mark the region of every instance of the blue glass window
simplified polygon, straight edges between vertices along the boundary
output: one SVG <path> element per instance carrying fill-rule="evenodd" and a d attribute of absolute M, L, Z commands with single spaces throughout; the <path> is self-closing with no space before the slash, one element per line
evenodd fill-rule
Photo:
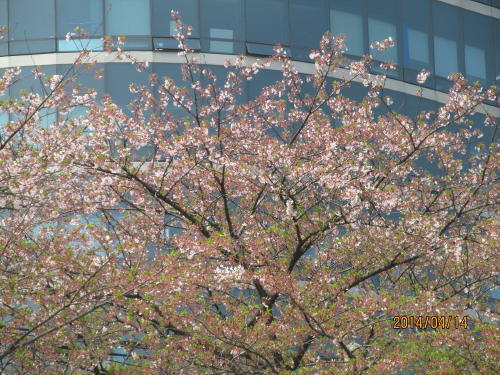
<path fill-rule="evenodd" d="M 20 79 L 13 83 L 9 88 L 11 97 L 18 98 L 21 91 L 36 93 L 43 97 L 49 94 L 49 88 L 46 87 L 43 82 L 44 78 L 49 77 L 56 74 L 56 65 L 41 66 L 40 69 L 45 76 L 42 78 L 37 78 L 32 74 L 33 66 L 22 67 L 21 72 Z M 55 109 L 47 109 L 43 108 L 40 112 L 40 119 L 38 124 L 43 127 L 47 127 L 51 124 L 56 121 L 57 115 Z M 11 113 L 11 120 L 13 115 Z"/>
<path fill-rule="evenodd" d="M 495 57 L 495 69 L 494 76 L 495 84 L 498 85 L 500 84 L 500 20 L 496 19 L 495 21 L 494 19 L 494 31 L 493 35 L 494 35 Z"/>
<path fill-rule="evenodd" d="M 54 40 L 46 40 L 55 37 L 55 8 L 54 0 L 17 0 L 9 2 L 9 16 L 10 22 L 9 27 L 10 53 L 15 54 L 46 52 L 54 51 L 55 47 Z M 35 41 L 31 40 L 39 39 Z"/>
<path fill-rule="evenodd" d="M 461 45 L 459 35 L 461 35 L 460 24 L 460 12 L 459 8 L 450 6 L 441 2 L 433 2 L 434 45 L 435 65 L 435 73 L 437 76 L 446 77 L 453 72 L 457 72 L 462 70 L 459 61 L 459 46 Z"/>
<path fill-rule="evenodd" d="M 256 98 L 260 95 L 263 88 L 268 86 L 273 85 L 278 81 L 282 79 L 282 74 L 280 71 L 270 70 L 263 70 L 256 74 L 253 79 L 247 82 L 248 86 L 248 95 L 250 100 L 254 100 Z"/>
<path fill-rule="evenodd" d="M 103 45 L 101 39 L 91 38 L 93 39 L 87 39 L 83 38 L 85 39 L 59 40 L 57 42 L 57 48 L 59 52 L 66 52 L 86 50 L 98 51 L 103 49 Z"/>
<path fill-rule="evenodd" d="M 101 0 L 89 0 L 85 1 L 77 0 L 57 0 L 56 6 L 57 24 L 57 38 L 64 38 L 66 33 L 74 31 L 76 27 L 80 27 L 91 36 L 101 36 L 103 33 L 103 6 Z"/>
<path fill-rule="evenodd" d="M 153 63 L 153 72 L 157 75 L 158 81 L 158 85 L 160 85 L 163 83 L 165 78 L 169 78 L 173 80 L 174 84 L 180 87 L 184 87 L 188 86 L 187 82 L 183 81 L 182 77 L 181 68 L 179 64 L 160 63 Z M 187 115 L 186 111 L 179 107 L 177 107 L 172 104 L 172 100 L 170 100 L 166 109 L 172 113 L 176 118 L 182 118 Z M 157 90 L 159 86 L 157 86 L 155 90 L 155 94 L 157 98 L 161 97 Z"/>
<path fill-rule="evenodd" d="M 0 26 L 4 26 L 7 27 L 8 25 L 8 17 L 7 0 L 0 0 Z M 9 36 L 4 34 L 3 39 L 1 36 L 0 39 L 0 56 L 9 54 L 8 53 L 8 45 L 7 43 L 8 37 Z"/>
<path fill-rule="evenodd" d="M 0 26 L 8 27 L 8 15 L 7 0 L 0 0 Z M 0 40 L 0 56 L 8 54 L 8 46 L 7 42 L 8 38 L 8 35 L 4 35 Z M 8 122 L 9 116 L 7 113 L 0 111 L 0 127 Z M 0 96 L 0 100 L 5 100 L 8 96 L 8 92 L 5 92 L 4 96 Z"/>
<path fill-rule="evenodd" d="M 368 24 L 369 42 L 370 44 L 376 41 L 380 41 L 390 37 L 395 41 L 395 46 L 383 52 L 375 50 L 371 51 L 375 59 L 382 61 L 389 61 L 397 64 L 399 63 L 398 54 L 398 41 L 399 41 L 396 23 L 399 17 L 399 1 L 391 0 L 380 0 L 375 2 L 371 1 L 368 2 Z"/>
<path fill-rule="evenodd" d="M 149 0 L 105 0 L 105 8 L 106 30 L 106 35 L 129 35 L 133 36 L 150 35 L 150 5 Z"/>
<path fill-rule="evenodd" d="M 365 39 L 363 15 L 363 0 L 331 0 L 330 5 L 330 24 L 331 30 L 334 35 L 345 34 L 346 38 L 347 54 L 358 56 L 365 54 Z"/>
<path fill-rule="evenodd" d="M 270 45 L 263 44 L 257 43 L 246 43 L 247 52 L 250 54 L 264 56 L 271 56 L 275 54 L 274 46 Z M 291 52 L 289 47 L 283 47 L 284 50 L 287 56 L 291 56 Z"/>
<path fill-rule="evenodd" d="M 287 1 L 283 0 L 253 0 L 246 2 L 246 14 L 247 40 L 251 42 L 256 42 L 272 44 L 280 44 L 289 45 L 289 33 L 288 12 Z"/>
<path fill-rule="evenodd" d="M 319 42 L 322 36 L 329 29 L 326 7 L 326 2 L 322 0 L 290 0 L 291 44 L 294 58 L 308 59 L 309 50 L 319 47 Z"/>
<path fill-rule="evenodd" d="M 105 83 L 107 91 L 110 94 L 113 101 L 123 109 L 126 109 L 128 104 L 138 95 L 130 92 L 129 85 L 132 83 L 139 85 L 148 85 L 148 72 L 138 72 L 134 65 L 125 63 L 111 63 L 105 65 Z"/>
<path fill-rule="evenodd" d="M 155 50 L 179 50 L 179 43 L 176 39 L 170 38 L 153 38 L 153 45 Z M 194 50 L 199 50 L 201 49 L 200 40 L 188 40 L 187 45 Z"/>
<path fill-rule="evenodd" d="M 205 0 L 201 2 L 201 8 L 202 36 L 204 39 L 202 42 L 202 48 L 211 52 L 224 53 L 239 53 L 243 52 L 243 43 L 234 43 L 233 40 L 244 41 L 243 31 L 242 6 L 241 0 Z"/>
<path fill-rule="evenodd" d="M 74 85 L 79 87 L 82 94 L 86 92 L 87 90 L 92 89 L 96 91 L 98 100 L 101 98 L 104 91 L 104 79 L 95 79 L 95 73 L 99 70 L 104 68 L 101 66 L 94 66 L 90 72 L 81 66 L 68 65 L 64 64 L 61 64 L 57 66 L 57 74 L 64 75 L 68 77 L 76 76 L 76 82 L 71 84 L 70 88 Z M 84 115 L 87 111 L 87 106 L 77 106 L 68 113 L 63 116 L 69 119 L 82 115 Z"/>
<path fill-rule="evenodd" d="M 179 12 L 183 23 L 193 27 L 193 31 L 191 37 L 199 37 L 199 13 L 198 0 L 152 0 L 152 28 L 154 36 L 172 36 L 176 33 L 175 22 L 170 16 L 171 10 L 175 10 Z"/>
<path fill-rule="evenodd" d="M 430 16 L 431 12 L 429 0 L 423 0 L 416 2 L 413 0 L 405 0 L 403 6 L 403 54 L 405 67 L 407 67 L 418 70 L 422 69 L 433 70 L 431 63 L 431 42 L 430 37 L 431 23 Z"/>
<path fill-rule="evenodd" d="M 224 87 L 229 71 L 235 71 L 231 68 L 229 70 L 222 66 L 218 65 L 208 65 L 207 68 L 217 77 L 216 84 L 217 88 L 221 89 Z M 242 94 L 235 94 L 235 103 L 239 105 L 243 104 L 247 102 L 247 91 L 243 90 Z M 202 81 L 205 86 L 208 82 L 208 81 L 205 76 Z M 243 82 L 241 87 L 245 88 L 247 81 Z"/>
<path fill-rule="evenodd" d="M 493 37 L 493 26 L 490 17 L 486 17 L 476 13 L 464 11 L 464 44 L 465 72 L 467 77 L 473 81 L 478 81 L 482 84 L 493 83 L 492 75 L 493 55 L 494 46 Z"/>

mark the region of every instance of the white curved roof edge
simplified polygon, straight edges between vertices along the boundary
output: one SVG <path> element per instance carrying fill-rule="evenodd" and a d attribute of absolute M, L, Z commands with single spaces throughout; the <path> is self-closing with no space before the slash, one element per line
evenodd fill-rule
<path fill-rule="evenodd" d="M 471 0 L 437 0 L 439 1 L 454 6 L 458 7 L 477 13 L 487 16 L 496 18 L 500 20 L 500 9 L 493 6 L 491 6 Z"/>
<path fill-rule="evenodd" d="M 0 57 L 0 68 L 15 67 L 32 66 L 36 65 L 40 66 L 53 65 L 72 64 L 78 56 L 78 52 L 72 53 L 55 53 L 11 56 Z M 185 62 L 185 58 L 177 54 L 177 52 L 139 51 L 126 51 L 140 61 L 152 63 L 181 63 Z M 201 64 L 214 65 L 223 65 L 227 59 L 233 60 L 238 56 L 225 54 L 195 53 L 194 55 Z M 411 95 L 416 95 L 420 86 L 398 80 L 387 78 L 385 86 L 388 89 Z M 121 60 L 116 58 L 113 54 L 109 54 L 105 52 L 92 52 L 90 58 L 98 63 L 130 63 L 131 61 L 127 59 Z M 447 94 L 439 91 L 427 88 L 422 88 L 422 98 L 442 103 L 446 103 L 449 100 Z M 294 65 L 299 73 L 310 74 L 314 73 L 315 67 L 313 63 L 294 61 Z M 500 109 L 494 106 L 483 104 L 477 111 L 481 113 L 489 113 L 496 117 L 500 117 Z M 333 78 L 344 79 L 350 79 L 348 70 L 344 69 L 339 69 L 329 75 Z M 252 56 L 245 56 L 246 65 L 250 65 L 259 59 Z M 277 63 L 273 63 L 265 69 L 274 70 L 281 70 L 281 64 Z"/>

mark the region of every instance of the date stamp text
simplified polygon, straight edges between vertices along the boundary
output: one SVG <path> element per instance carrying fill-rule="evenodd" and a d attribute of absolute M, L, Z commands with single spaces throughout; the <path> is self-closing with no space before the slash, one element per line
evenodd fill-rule
<path fill-rule="evenodd" d="M 459 317 L 461 316 L 441 316 L 435 315 L 413 316 L 401 315 L 399 316 L 394 316 L 392 327 L 395 329 L 415 329 L 413 328 L 425 329 L 429 328 L 434 329 L 468 329 L 468 316 Z"/>

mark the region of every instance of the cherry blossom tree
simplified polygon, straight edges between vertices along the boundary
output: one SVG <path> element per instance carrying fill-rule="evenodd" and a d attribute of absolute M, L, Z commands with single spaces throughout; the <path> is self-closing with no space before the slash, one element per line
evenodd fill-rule
<path fill-rule="evenodd" d="M 249 65 L 243 56 L 227 61 L 225 79 L 222 83 L 188 46 L 189 29 L 176 15 L 184 84 L 178 85 L 169 77 L 150 76 L 150 85 L 130 85 L 136 96 L 125 112 L 106 95 L 99 101 L 94 90 L 83 91 L 76 83 L 80 71 L 94 65 L 91 52 L 84 51 L 66 75 L 45 76 L 37 67 L 32 72 L 46 88 L 42 94 L 28 92 L 0 102 L 0 111 L 10 115 L 0 137 L 0 374 L 396 374 L 403 370 L 418 374 L 498 374 L 498 316 L 488 303 L 488 291 L 497 284 L 498 203 L 498 171 L 497 120 L 483 103 L 496 100 L 494 88 L 484 89 L 458 74 L 452 74 L 448 102 L 435 111 L 421 111 L 414 119 L 396 112 L 384 90 L 385 76 L 369 74 L 375 60 L 369 55 L 356 62 L 344 58 L 344 37 L 326 34 L 310 57 L 315 63 L 315 73 L 304 79 L 279 45 L 274 56 Z M 256 99 L 238 105 L 244 84 L 270 65 L 281 67 L 282 79 L 263 89 Z M 359 103 L 342 94 L 354 82 L 363 82 L 368 93 Z M 20 69 L 6 69 L 0 79 L 0 96 L 20 77 Z M 413 328 L 394 329 L 395 317 L 414 317 Z M 49 126 L 38 125 L 46 111 L 58 111 L 58 120 Z M 394 43 L 389 39 L 372 45 L 375 51 L 388 48 Z M 432 329 L 427 316 L 447 317 Z M 485 113 L 482 125 L 470 120 L 477 111 Z M 345 72 L 345 79 L 330 79 L 333 72 Z M 125 59 L 134 58 L 119 50 L 112 52 Z M 429 74 L 423 70 L 417 80 L 422 84 Z M 70 115 L 83 106 L 86 114 Z M 105 39 L 107 50 L 111 50 L 112 39 Z M 146 64 L 132 60 L 141 70 Z"/>

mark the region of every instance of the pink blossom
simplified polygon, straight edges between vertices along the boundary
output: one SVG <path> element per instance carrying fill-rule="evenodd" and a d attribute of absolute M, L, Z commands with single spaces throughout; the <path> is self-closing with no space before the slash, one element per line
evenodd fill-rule
<path fill-rule="evenodd" d="M 424 84 L 430 75 L 430 72 L 424 69 L 418 73 L 418 74 L 416 79 L 419 84 Z"/>
<path fill-rule="evenodd" d="M 395 43 L 392 37 L 390 35 L 389 37 L 379 42 L 380 41 L 376 41 L 370 44 L 370 48 L 375 49 L 376 49 L 379 51 L 384 51 L 394 46 L 396 44 Z"/>

